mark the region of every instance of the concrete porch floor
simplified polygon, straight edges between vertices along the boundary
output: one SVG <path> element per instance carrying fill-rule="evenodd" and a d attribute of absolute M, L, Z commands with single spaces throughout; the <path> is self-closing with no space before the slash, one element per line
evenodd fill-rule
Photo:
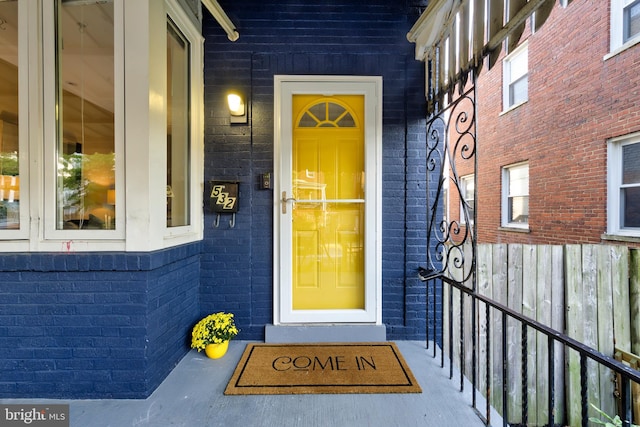
<path fill-rule="evenodd" d="M 210 361 L 202 352 L 190 351 L 153 394 L 149 398 L 141 400 L 71 400 L 1 399 L 0 403 L 70 404 L 70 427 L 207 426 L 243 427 L 256 426 L 308 427 L 349 426 L 385 426 L 481 427 L 485 425 L 471 407 L 470 391 L 459 392 L 457 380 L 448 380 L 449 370 L 440 368 L 440 358 L 433 359 L 431 348 L 427 353 L 425 343 L 414 341 L 395 341 L 423 390 L 422 394 L 377 394 L 224 396 L 223 391 L 246 345 L 247 341 L 232 341 L 225 358 Z"/>

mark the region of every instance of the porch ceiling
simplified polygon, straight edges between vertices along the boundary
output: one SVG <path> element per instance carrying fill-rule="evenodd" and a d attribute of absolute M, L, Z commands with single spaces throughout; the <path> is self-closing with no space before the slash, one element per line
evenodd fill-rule
<path fill-rule="evenodd" d="M 429 112 L 436 102 L 441 102 L 443 95 L 453 90 L 457 83 L 465 84 L 471 70 L 479 73 L 485 58 L 489 56 L 489 69 L 495 64 L 502 48 L 502 42 L 507 40 L 507 51 L 512 51 L 518 44 L 525 27 L 526 20 L 533 14 L 535 31 L 540 28 L 546 20 L 554 6 L 556 0 L 436 0 L 431 2 L 407 35 L 408 40 L 416 44 L 415 51 L 415 59 L 427 62 Z"/>

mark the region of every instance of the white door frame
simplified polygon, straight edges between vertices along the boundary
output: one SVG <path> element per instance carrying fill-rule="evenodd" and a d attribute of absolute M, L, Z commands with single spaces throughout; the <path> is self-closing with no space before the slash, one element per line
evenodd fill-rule
<path fill-rule="evenodd" d="M 373 324 L 382 325 L 382 246 L 381 242 L 382 228 L 381 188 L 382 174 L 382 78 L 378 76 L 305 76 L 275 75 L 274 80 L 274 177 L 273 181 L 274 201 L 274 231 L 273 235 L 274 249 L 273 281 L 274 299 L 274 324 L 346 323 Z M 280 241 L 291 240 L 291 227 L 285 221 L 291 222 L 292 203 L 286 203 L 286 214 L 282 213 L 282 192 L 287 191 L 287 197 L 291 197 L 290 183 L 281 178 L 284 171 L 291 170 L 292 120 L 292 98 L 294 94 L 347 95 L 364 95 L 365 179 L 365 310 L 292 310 L 291 257 L 281 256 L 283 249 Z"/>

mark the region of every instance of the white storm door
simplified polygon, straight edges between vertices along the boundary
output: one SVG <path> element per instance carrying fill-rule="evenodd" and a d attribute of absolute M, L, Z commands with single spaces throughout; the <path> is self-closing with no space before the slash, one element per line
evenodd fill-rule
<path fill-rule="evenodd" d="M 275 76 L 274 211 L 274 324 L 301 323 L 358 323 L 381 324 L 381 195 L 380 175 L 381 151 L 381 103 L 382 83 L 380 77 L 300 76 Z"/>

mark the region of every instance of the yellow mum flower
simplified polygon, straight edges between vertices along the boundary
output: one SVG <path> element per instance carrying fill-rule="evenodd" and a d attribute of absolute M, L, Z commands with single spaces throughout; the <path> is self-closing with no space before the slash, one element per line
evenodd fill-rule
<path fill-rule="evenodd" d="M 238 335 L 239 330 L 235 325 L 232 313 L 218 312 L 207 316 L 199 321 L 193 328 L 192 333 L 191 348 L 195 348 L 199 351 L 203 350 L 207 344 L 220 343 L 231 339 Z"/>

